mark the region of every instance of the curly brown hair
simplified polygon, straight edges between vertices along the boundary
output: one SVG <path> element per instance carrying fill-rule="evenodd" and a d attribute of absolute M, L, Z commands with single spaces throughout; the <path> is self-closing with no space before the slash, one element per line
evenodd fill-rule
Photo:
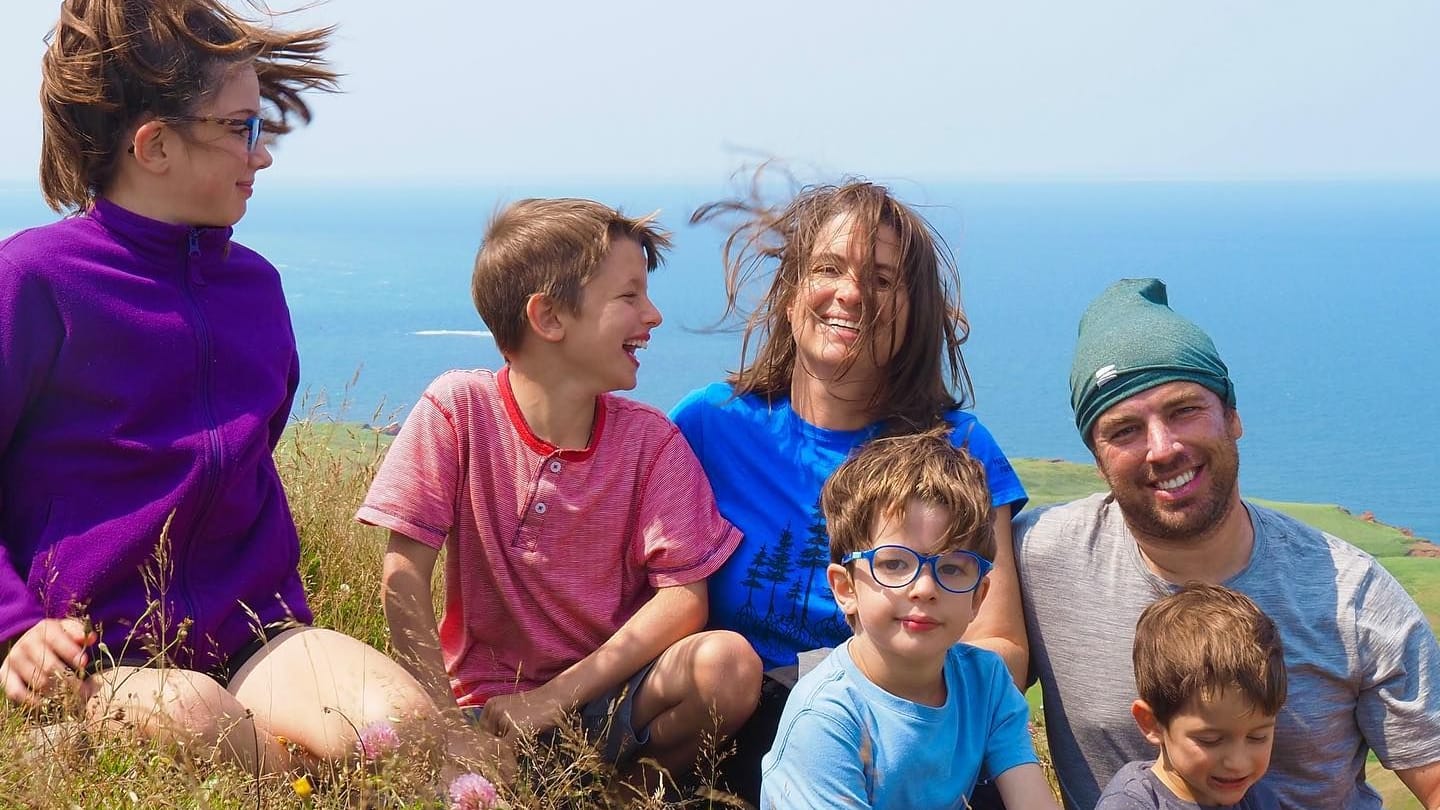
<path fill-rule="evenodd" d="M 862 331 L 897 327 L 880 321 L 873 280 L 875 241 L 882 226 L 892 228 L 899 240 L 900 268 L 911 309 L 903 335 L 895 335 L 898 348 L 866 406 L 879 419 L 887 421 L 889 431 L 921 429 L 942 422 L 945 411 L 970 404 L 973 391 L 960 349 L 968 336 L 969 325 L 959 301 L 959 279 L 948 246 L 923 217 L 893 196 L 887 188 L 857 178 L 839 184 L 803 187 L 784 205 L 765 205 L 761 191 L 767 167 L 760 167 L 747 197 L 705 204 L 692 214 L 691 223 L 736 220 L 723 248 L 727 298 L 723 319 L 744 320 L 740 368 L 728 377 L 737 395 L 756 393 L 770 399 L 788 396 L 796 366 L 796 349 L 788 312 L 809 272 L 819 233 L 838 216 L 850 217 L 856 233 L 866 235 L 866 264 L 858 272 L 865 320 Z M 752 281 L 768 277 L 768 291 L 752 310 L 741 303 L 743 291 Z"/>
<path fill-rule="evenodd" d="M 58 212 L 84 209 L 113 180 L 128 135 L 147 119 L 187 116 L 222 82 L 228 71 L 244 63 L 255 67 L 263 99 L 271 106 L 265 130 L 276 134 L 288 131 L 292 115 L 307 123 L 312 113 L 300 95 L 307 90 L 336 91 L 338 77 L 321 57 L 333 27 L 287 32 L 246 19 L 216 0 L 65 0 L 42 62 L 41 102 L 44 125 L 39 179 L 46 202 Z M 270 18 L 276 16 L 252 4 L 258 13 Z"/>

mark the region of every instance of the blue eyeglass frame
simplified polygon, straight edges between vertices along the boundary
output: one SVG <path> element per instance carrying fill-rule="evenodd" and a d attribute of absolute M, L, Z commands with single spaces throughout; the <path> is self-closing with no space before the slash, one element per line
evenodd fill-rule
<path fill-rule="evenodd" d="M 223 126 L 240 127 L 247 127 L 246 142 L 247 152 L 253 152 L 258 146 L 264 130 L 264 119 L 257 115 L 253 115 L 242 119 L 238 118 L 203 116 L 171 116 L 166 119 L 178 122 L 215 123 Z"/>
<path fill-rule="evenodd" d="M 970 593 L 976 590 L 993 568 L 993 564 L 976 553 L 965 550 L 957 550 L 934 555 L 924 555 L 906 546 L 887 544 L 864 551 L 850 552 L 842 557 L 841 564 L 848 564 L 864 558 L 869 562 L 871 576 L 877 584 L 887 588 L 901 588 L 908 587 L 918 579 L 922 570 L 928 565 L 931 576 L 936 585 L 946 592 L 958 594 Z M 919 561 L 910 579 L 903 583 L 891 585 L 881 581 L 874 573 L 874 560 L 876 553 L 884 549 L 900 549 L 910 553 Z M 939 575 L 937 565 L 939 560 L 953 554 L 964 554 L 973 559 L 977 564 L 979 571 L 975 584 L 964 590 L 957 590 L 946 586 Z"/>

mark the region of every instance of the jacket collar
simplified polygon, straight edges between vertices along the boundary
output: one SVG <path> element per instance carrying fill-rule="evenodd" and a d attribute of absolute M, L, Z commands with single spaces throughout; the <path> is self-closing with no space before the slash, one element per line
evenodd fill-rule
<path fill-rule="evenodd" d="M 131 211 L 97 195 L 86 215 L 144 258 L 168 263 L 187 256 L 222 257 L 229 244 L 233 229 L 228 227 L 195 227 L 158 221 Z"/>

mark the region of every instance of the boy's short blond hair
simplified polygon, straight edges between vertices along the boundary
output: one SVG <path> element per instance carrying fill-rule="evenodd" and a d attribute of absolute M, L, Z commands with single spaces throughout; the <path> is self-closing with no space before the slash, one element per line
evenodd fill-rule
<path fill-rule="evenodd" d="M 839 563 L 846 554 L 871 548 L 879 517 L 902 515 L 912 499 L 944 508 L 950 515 L 940 551 L 967 550 L 993 561 L 994 541 L 991 523 L 992 509 L 984 468 L 964 449 L 951 444 L 949 425 L 914 434 L 877 438 L 864 445 L 859 452 L 844 462 L 828 479 L 821 491 L 821 505 L 829 534 L 831 563 Z"/>
<path fill-rule="evenodd" d="M 1246 595 L 1228 588 L 1193 581 L 1148 606 L 1137 623 L 1132 654 L 1138 696 L 1147 703 L 1159 723 L 1167 726 L 1173 717 L 1199 700 L 1214 700 L 1225 690 L 1239 689 L 1264 716 L 1277 715 L 1286 698 L 1287 679 L 1280 636 L 1273 622 Z"/>
<path fill-rule="evenodd" d="M 613 239 L 628 238 L 639 242 L 651 271 L 663 260 L 662 251 L 670 247 L 670 235 L 655 224 L 655 213 L 641 218 L 628 218 L 617 210 L 589 199 L 523 199 L 500 210 L 491 220 L 475 260 L 471 288 L 473 301 L 502 355 L 508 358 L 519 349 L 527 330 L 526 305 L 533 294 L 549 296 L 564 312 L 579 312 L 582 288 L 608 253 Z"/>

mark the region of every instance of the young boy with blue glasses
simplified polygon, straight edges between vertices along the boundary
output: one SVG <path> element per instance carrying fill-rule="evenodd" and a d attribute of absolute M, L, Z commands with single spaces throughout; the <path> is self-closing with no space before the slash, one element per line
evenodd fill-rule
<path fill-rule="evenodd" d="M 451 371 L 434 381 L 404 423 L 356 517 L 391 530 L 383 577 L 385 609 L 393 645 L 434 699 L 452 717 L 462 714 L 509 745 L 514 729 L 544 732 L 577 715 L 609 761 L 623 762 L 641 751 L 678 775 L 693 764 L 704 732 L 731 733 L 752 713 L 758 696 L 761 663 L 744 638 L 729 632 L 703 632 L 707 614 L 706 579 L 734 550 L 740 535 L 717 511 L 710 488 L 688 444 L 661 411 L 610 393 L 635 387 L 638 357 L 662 317 L 648 295 L 648 279 L 669 239 L 648 218 L 634 219 L 588 199 L 521 200 L 498 213 L 488 228 L 471 277 L 474 301 L 506 362 L 500 370 Z M 437 627 L 429 588 L 440 549 L 446 549 L 444 616 Z M 450 735 L 455 754 L 480 753 L 480 738 L 456 721 Z"/>
<path fill-rule="evenodd" d="M 965 450 L 953 446 L 942 429 L 872 441 L 837 469 L 821 490 L 821 505 L 830 538 L 829 584 L 853 636 L 798 682 L 785 706 L 774 746 L 763 760 L 761 808 L 901 807 L 912 808 L 963 808 L 980 777 L 993 779 L 1007 807 L 1058 808 L 1040 767 L 1029 734 L 1027 705 L 997 654 L 958 642 L 984 599 L 993 551 L 990 499 L 983 469 Z"/>

